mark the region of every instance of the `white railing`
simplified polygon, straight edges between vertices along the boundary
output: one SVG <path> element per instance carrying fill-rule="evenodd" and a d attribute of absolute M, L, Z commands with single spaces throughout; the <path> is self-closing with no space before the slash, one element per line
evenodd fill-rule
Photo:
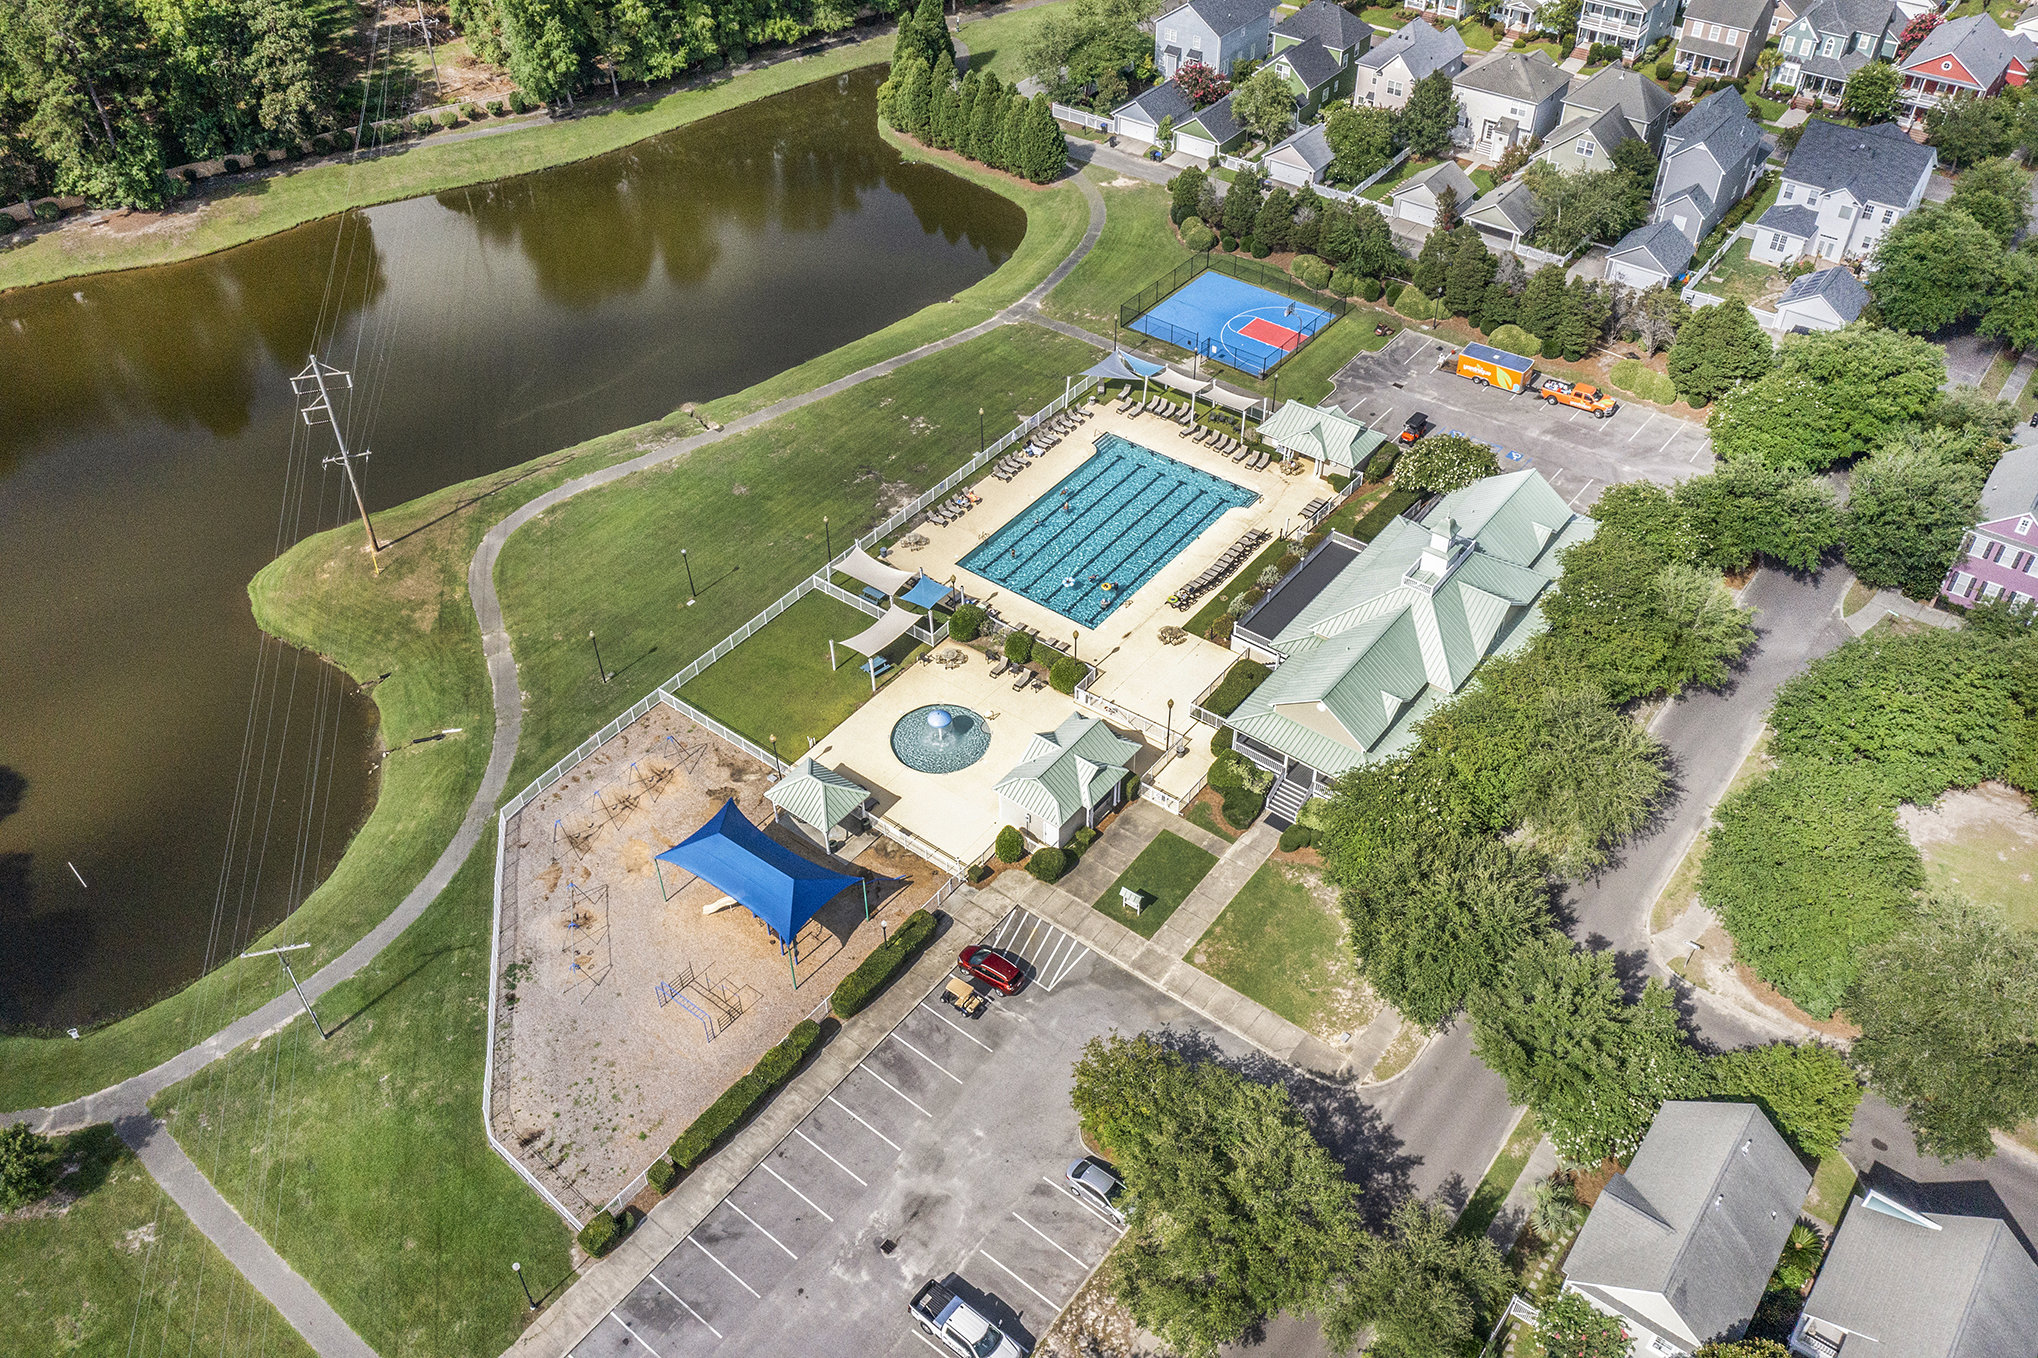
<path fill-rule="evenodd" d="M 1719 263 L 1738 241 L 1744 238 L 1752 240 L 1755 234 L 1755 229 L 1752 224 L 1745 223 L 1727 237 L 1720 247 L 1699 268 L 1688 275 L 1680 296 L 1686 303 L 1698 307 L 1717 305 L 1725 299 L 1717 295 L 1700 291 L 1697 286 Z"/>
<path fill-rule="evenodd" d="M 1051 101 L 1050 110 L 1054 117 L 1061 121 L 1073 123 L 1091 130 L 1110 133 L 1114 128 L 1114 119 L 1108 116 L 1100 115 Z"/>
<path fill-rule="evenodd" d="M 884 817 L 872 816 L 869 822 L 886 837 L 911 850 L 917 855 L 954 876 L 967 872 L 967 865 L 953 855 L 932 845 L 925 840 Z"/>

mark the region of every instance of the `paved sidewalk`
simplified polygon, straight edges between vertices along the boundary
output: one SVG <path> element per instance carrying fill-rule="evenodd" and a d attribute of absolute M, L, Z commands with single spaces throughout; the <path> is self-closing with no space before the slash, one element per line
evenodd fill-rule
<path fill-rule="evenodd" d="M 1536 1145 L 1487 1230 L 1487 1237 L 1504 1253 L 1511 1249 L 1525 1224 L 1534 1187 L 1558 1169 L 1558 1156 L 1550 1139 L 1545 1135 Z"/>
<path fill-rule="evenodd" d="M 2026 389 L 2034 372 L 2038 370 L 2038 348 L 2019 358 L 1998 394 L 1998 399 L 2014 404 Z"/>
<path fill-rule="evenodd" d="M 1844 618 L 1845 626 L 1856 636 L 1863 635 L 1886 616 L 1893 615 L 1945 630 L 1957 630 L 1963 625 L 1957 617 L 1887 590 L 1877 592 L 1868 604 Z"/>
<path fill-rule="evenodd" d="M 1094 902 L 1162 832 L 1172 833 L 1218 856 L 1230 847 L 1221 839 L 1145 800 L 1135 798 L 1124 807 L 1096 843 L 1081 855 L 1077 868 L 1058 882 L 1059 888 L 1082 902 Z"/>
<path fill-rule="evenodd" d="M 1185 956 L 1252 876 L 1267 861 L 1278 846 L 1279 834 L 1261 819 L 1232 844 L 1224 846 L 1217 863 L 1162 926 L 1152 941 L 1154 946 L 1173 958 Z"/>

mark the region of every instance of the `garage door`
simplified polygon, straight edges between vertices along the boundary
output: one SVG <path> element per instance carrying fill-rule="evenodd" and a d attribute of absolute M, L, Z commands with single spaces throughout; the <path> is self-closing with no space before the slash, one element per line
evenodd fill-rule
<path fill-rule="evenodd" d="M 1208 139 L 1185 134 L 1178 134 L 1176 140 L 1176 150 L 1194 157 L 1207 158 L 1215 155 L 1219 152 L 1217 145 Z"/>
<path fill-rule="evenodd" d="M 1435 207 L 1421 204 L 1415 200 L 1411 198 L 1396 201 L 1394 205 L 1396 218 L 1426 228 L 1435 226 Z"/>

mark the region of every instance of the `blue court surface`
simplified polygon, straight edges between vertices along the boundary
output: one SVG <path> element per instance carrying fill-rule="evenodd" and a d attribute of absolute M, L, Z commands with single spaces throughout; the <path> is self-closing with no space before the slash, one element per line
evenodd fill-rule
<path fill-rule="evenodd" d="M 1327 311 L 1211 270 L 1200 274 L 1132 322 L 1132 329 L 1259 377 L 1296 351 L 1334 317 Z"/>
<path fill-rule="evenodd" d="M 1097 453 L 962 559 L 962 567 L 1092 629 L 1117 605 L 1136 591 L 1226 510 L 1254 503 L 1259 497 L 1250 490 L 1140 447 L 1113 433 L 1097 439 Z"/>

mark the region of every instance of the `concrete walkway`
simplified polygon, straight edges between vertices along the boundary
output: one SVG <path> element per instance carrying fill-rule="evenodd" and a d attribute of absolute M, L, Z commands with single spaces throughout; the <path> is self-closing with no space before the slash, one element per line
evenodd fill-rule
<path fill-rule="evenodd" d="M 1153 945 L 1171 956 L 1185 957 L 1234 897 L 1277 848 L 1280 834 L 1263 820 L 1253 825 L 1234 843 L 1224 846 L 1217 863 L 1155 934 Z"/>
<path fill-rule="evenodd" d="M 1164 832 L 1173 833 L 1218 856 L 1229 847 L 1225 841 L 1143 799 L 1134 799 L 1119 812 L 1101 838 L 1082 854 L 1078 866 L 1058 883 L 1059 888 L 1080 901 L 1094 902 L 1152 841 Z"/>
<path fill-rule="evenodd" d="M 1546 1135 L 1536 1145 L 1487 1230 L 1487 1237 L 1504 1253 L 1512 1248 L 1526 1222 L 1534 1187 L 1551 1176 L 1558 1169 L 1559 1159 L 1552 1142 Z"/>
<path fill-rule="evenodd" d="M 1877 591 L 1868 603 L 1844 619 L 1845 625 L 1855 636 L 1863 635 L 1885 617 L 1892 615 L 1946 630 L 1956 630 L 1963 625 L 1958 618 L 1892 591 Z"/>
<path fill-rule="evenodd" d="M 522 702 L 516 666 L 493 577 L 503 547 L 518 527 L 575 496 L 684 456 L 1010 324 L 1035 322 L 1040 301 L 1071 272 L 1099 239 L 1106 218 L 1102 194 L 1078 172 L 1071 179 L 1089 204 L 1089 224 L 1079 244 L 1028 294 L 980 324 L 770 405 L 716 430 L 660 444 L 649 452 L 568 482 L 528 502 L 488 530 L 469 564 L 468 584 L 490 680 L 495 722 L 490 754 L 481 782 L 452 841 L 413 890 L 355 944 L 300 983 L 311 1002 L 350 978 L 421 916 L 473 852 L 503 796 L 520 737 Z M 169 1196 L 324 1358 L 357 1358 L 373 1350 L 251 1229 L 183 1153 L 145 1109 L 150 1098 L 301 1012 L 295 995 L 287 992 L 143 1074 L 57 1107 L 0 1114 L 0 1121 L 27 1121 L 46 1133 L 112 1121 L 139 1155 L 147 1150 L 171 1175 L 160 1183 Z"/>
<path fill-rule="evenodd" d="M 2028 386 L 2034 372 L 2038 370 L 2038 348 L 2021 355 L 1998 393 L 1998 399 L 2014 405 Z"/>

